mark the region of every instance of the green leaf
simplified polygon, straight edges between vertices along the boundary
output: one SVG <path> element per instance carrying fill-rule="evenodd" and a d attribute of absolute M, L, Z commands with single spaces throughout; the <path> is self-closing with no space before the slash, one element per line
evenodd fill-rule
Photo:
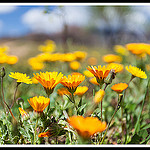
<path fill-rule="evenodd" d="M 139 135 L 135 134 L 131 139 L 131 141 L 127 144 L 139 144 L 141 139 L 141 137 Z"/>

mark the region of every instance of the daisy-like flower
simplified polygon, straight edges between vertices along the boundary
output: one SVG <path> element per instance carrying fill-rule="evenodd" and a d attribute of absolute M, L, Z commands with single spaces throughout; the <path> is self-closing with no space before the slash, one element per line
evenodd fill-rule
<path fill-rule="evenodd" d="M 75 51 L 74 54 L 75 55 L 77 60 L 84 60 L 86 58 L 87 54 L 85 51 Z"/>
<path fill-rule="evenodd" d="M 104 62 L 108 63 L 117 62 L 121 62 L 122 61 L 122 57 L 117 55 L 111 54 L 107 54 L 108 55 L 104 55 L 102 58 Z"/>
<path fill-rule="evenodd" d="M 70 93 L 74 93 L 75 92 L 77 87 L 78 87 L 80 83 L 84 81 L 85 77 L 86 76 L 80 75 L 68 75 L 68 79 L 65 75 L 63 78 L 61 82 L 61 84 L 67 88 Z"/>
<path fill-rule="evenodd" d="M 138 68 L 134 66 L 130 66 L 132 65 L 124 67 L 126 68 L 126 70 L 132 74 L 132 76 L 146 79 L 147 78 L 147 74 L 146 76 L 145 72 Z"/>
<path fill-rule="evenodd" d="M 78 86 L 75 92 L 74 91 L 74 95 L 83 96 L 81 95 L 85 94 L 86 91 L 87 93 L 88 87 L 86 86 Z"/>
<path fill-rule="evenodd" d="M 18 61 L 18 57 L 17 56 L 9 55 L 11 56 L 7 56 L 7 58 L 6 63 L 10 65 L 13 65 L 17 63 Z"/>
<path fill-rule="evenodd" d="M 122 64 L 114 63 L 110 63 L 106 66 L 110 69 L 116 70 L 115 71 L 115 73 L 120 72 L 122 71 L 124 67 L 123 66 Z"/>
<path fill-rule="evenodd" d="M 46 92 L 48 95 L 49 96 L 53 91 L 56 85 L 60 83 L 62 79 L 63 75 L 60 71 L 59 75 L 58 72 L 47 72 L 47 71 L 44 73 L 40 72 L 40 75 L 39 73 L 33 74 L 34 76 L 44 88 Z"/>
<path fill-rule="evenodd" d="M 78 70 L 81 66 L 81 64 L 77 61 L 72 61 L 72 63 L 71 61 L 69 65 L 70 67 L 70 68 L 74 70 Z"/>
<path fill-rule="evenodd" d="M 104 83 L 104 80 L 108 75 L 111 69 L 105 66 L 106 65 L 103 66 L 99 65 L 98 68 L 96 66 L 92 66 L 90 67 L 89 65 L 87 69 L 96 77 L 98 83 L 101 85 Z"/>
<path fill-rule="evenodd" d="M 147 51 L 148 50 L 150 49 L 150 45 L 145 43 L 128 43 L 130 44 L 126 44 L 126 46 L 127 50 L 128 50 L 132 53 L 139 56 L 143 56 L 143 53 L 144 55 Z"/>
<path fill-rule="evenodd" d="M 123 83 L 117 83 L 119 84 L 115 84 L 110 88 L 113 90 L 118 93 L 120 93 L 126 89 L 127 89 L 128 85 L 129 84 Z"/>
<path fill-rule="evenodd" d="M 76 56 L 72 53 L 63 53 L 65 54 L 61 54 L 61 61 L 66 62 L 70 62 L 75 60 L 76 58 Z"/>
<path fill-rule="evenodd" d="M 128 51 L 124 46 L 120 45 L 115 45 L 114 48 L 115 51 L 120 54 L 123 55 L 127 56 L 129 53 Z"/>
<path fill-rule="evenodd" d="M 13 73 L 14 72 L 10 72 L 9 76 L 12 78 L 16 79 L 18 81 L 15 81 L 21 83 L 22 82 L 28 84 L 32 84 L 32 79 L 31 81 L 30 77 L 25 74 L 17 72 Z"/>
<path fill-rule="evenodd" d="M 105 94 L 105 91 L 101 89 L 97 92 L 96 93 L 94 97 L 94 102 L 96 103 L 100 103 L 98 102 L 102 101 L 103 98 Z"/>
<path fill-rule="evenodd" d="M 35 96 L 35 97 L 28 99 L 29 104 L 31 105 L 34 110 L 34 111 L 39 112 L 43 112 L 44 109 L 49 105 L 50 101 L 50 99 L 48 98 L 43 97 L 45 96 L 38 96 L 40 97 Z"/>
<path fill-rule="evenodd" d="M 71 116 L 73 117 L 69 117 L 67 120 L 70 125 L 75 129 L 80 136 L 86 139 L 90 138 L 92 136 L 97 133 L 103 132 L 106 128 L 106 122 L 102 122 L 96 117 L 88 117 L 84 118 L 83 116 Z"/>
<path fill-rule="evenodd" d="M 56 46 L 55 42 L 51 40 L 47 40 L 46 42 L 45 40 L 45 45 L 41 45 L 39 46 L 39 50 L 43 52 L 47 52 L 51 53 L 55 51 L 56 47 Z"/>

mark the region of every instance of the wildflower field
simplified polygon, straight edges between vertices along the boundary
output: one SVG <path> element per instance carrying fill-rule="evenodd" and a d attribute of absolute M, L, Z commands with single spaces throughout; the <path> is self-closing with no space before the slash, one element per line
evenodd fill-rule
<path fill-rule="evenodd" d="M 38 54 L 23 61 L 16 56 L 8 54 L 12 49 L 6 45 L 0 45 L 0 77 L 1 81 L 0 92 L 0 145 L 15 144 L 31 144 L 35 145 L 44 144 L 58 144 L 69 145 L 88 144 L 92 145 L 115 144 L 143 144 L 150 145 L 150 99 L 149 95 L 150 89 L 150 84 L 149 80 L 150 72 L 150 44 L 146 43 L 128 43 L 124 45 L 114 45 L 111 53 L 107 53 L 100 48 L 96 48 L 105 53 L 95 50 L 95 55 L 92 54 L 93 48 L 80 45 L 68 46 L 68 51 L 63 51 L 55 41 L 48 39 L 42 45 L 38 44 L 37 53 Z"/>

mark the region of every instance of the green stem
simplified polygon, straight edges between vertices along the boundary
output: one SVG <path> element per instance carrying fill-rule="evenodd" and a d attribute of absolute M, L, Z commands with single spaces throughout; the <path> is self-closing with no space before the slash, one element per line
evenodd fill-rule
<path fill-rule="evenodd" d="M 39 117 L 37 117 L 35 127 L 34 135 L 34 139 L 33 143 L 35 146 L 36 142 L 36 132 L 38 121 Z"/>
<path fill-rule="evenodd" d="M 148 90 L 149 81 L 148 79 L 146 91 L 145 94 L 145 96 L 142 103 L 141 110 L 136 123 L 134 133 L 133 131 L 133 135 L 136 133 L 138 125 L 140 121 L 140 119 L 144 105 L 144 104 Z"/>
<path fill-rule="evenodd" d="M 14 104 L 16 99 L 16 95 L 18 87 L 21 83 L 22 82 L 17 82 L 17 83 L 14 94 L 13 102 L 11 106 L 9 107 L 12 108 Z"/>
<path fill-rule="evenodd" d="M 118 104 L 112 117 L 111 118 L 110 122 L 108 123 L 107 128 L 103 137 L 102 141 L 101 141 L 100 145 L 104 143 L 103 142 L 107 133 L 108 130 L 113 119 L 116 113 L 120 108 L 120 104 L 122 100 L 123 96 L 123 95 L 120 97 L 118 97 L 119 101 L 118 100 Z"/>

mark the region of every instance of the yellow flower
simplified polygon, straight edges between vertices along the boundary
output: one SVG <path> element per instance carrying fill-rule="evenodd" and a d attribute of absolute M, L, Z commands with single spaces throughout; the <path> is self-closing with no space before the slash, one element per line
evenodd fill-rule
<path fill-rule="evenodd" d="M 146 76 L 145 72 L 138 68 L 134 66 L 130 66 L 132 65 L 128 66 L 125 67 L 127 71 L 131 73 L 133 76 L 146 79 L 147 78 L 147 74 Z"/>
<path fill-rule="evenodd" d="M 82 51 L 75 51 L 74 54 L 75 55 L 77 60 L 84 60 L 86 58 L 87 54 L 86 52 Z"/>
<path fill-rule="evenodd" d="M 66 54 L 61 54 L 61 58 L 60 61 L 69 62 L 73 61 L 77 58 L 76 57 L 73 53 L 64 53 Z"/>
<path fill-rule="evenodd" d="M 9 76 L 12 78 L 17 79 L 17 82 L 22 82 L 28 84 L 32 84 L 32 79 L 31 81 L 30 77 L 25 74 L 17 72 L 13 73 L 14 72 L 10 72 Z"/>
<path fill-rule="evenodd" d="M 66 95 L 71 95 L 71 94 L 68 90 L 67 88 L 61 88 L 57 90 L 57 94 L 61 96 Z"/>
<path fill-rule="evenodd" d="M 76 70 L 78 70 L 81 66 L 79 62 L 77 61 L 71 61 L 73 62 L 69 62 L 71 63 L 69 64 L 71 69 Z"/>
<path fill-rule="evenodd" d="M 110 88 L 113 90 L 118 93 L 120 93 L 126 89 L 127 89 L 128 85 L 129 84 L 123 83 L 119 83 L 114 85 Z"/>
<path fill-rule="evenodd" d="M 89 65 L 87 69 L 96 77 L 97 81 L 100 85 L 104 83 L 104 80 L 108 75 L 110 71 L 110 68 L 107 68 L 104 64 L 104 66 L 99 65 L 98 68 L 96 66 L 92 66 L 90 67 Z"/>
<path fill-rule="evenodd" d="M 7 58 L 6 63 L 12 65 L 17 63 L 18 61 L 18 57 L 16 56 L 7 56 Z"/>
<path fill-rule="evenodd" d="M 87 58 L 89 59 L 87 60 L 89 65 L 96 65 L 97 63 L 97 59 L 94 57 L 89 57 L 91 58 Z"/>
<path fill-rule="evenodd" d="M 102 122 L 96 117 L 88 117 L 84 118 L 83 116 L 71 116 L 73 117 L 69 117 L 67 120 L 70 125 L 75 129 L 80 136 L 86 139 L 90 138 L 92 136 L 97 133 L 103 132 L 106 128 L 106 122 Z"/>
<path fill-rule="evenodd" d="M 43 112 L 44 109 L 49 105 L 50 101 L 50 99 L 48 98 L 43 97 L 45 96 L 38 96 L 40 97 L 35 96 L 35 97 L 28 99 L 29 104 L 31 105 L 34 110 L 34 111 L 39 112 Z"/>
<path fill-rule="evenodd" d="M 115 70 L 115 73 L 120 72 L 122 71 L 124 67 L 123 66 L 122 64 L 114 63 L 110 63 L 106 66 L 109 68 Z"/>
<path fill-rule="evenodd" d="M 44 64 L 43 64 L 42 60 L 37 57 L 32 57 L 28 59 L 28 62 L 30 66 L 31 66 L 33 70 L 40 70 L 44 68 Z"/>
<path fill-rule="evenodd" d="M 94 97 L 94 102 L 97 103 L 98 103 L 103 100 L 104 94 L 105 96 L 105 91 L 101 89 L 97 92 L 96 93 Z"/>
<path fill-rule="evenodd" d="M 4 53 L 0 53 L 0 64 L 2 64 L 6 62 L 8 58 L 8 56 Z"/>
<path fill-rule="evenodd" d="M 83 96 L 81 95 L 85 94 L 86 91 L 87 93 L 88 87 L 86 86 L 78 86 L 75 92 L 74 91 L 74 95 Z"/>
<path fill-rule="evenodd" d="M 29 118 L 29 114 L 24 110 L 20 107 L 19 106 L 19 111 L 23 119 L 25 120 Z"/>
<path fill-rule="evenodd" d="M 141 56 L 145 55 L 149 50 L 150 48 L 150 44 L 142 43 L 128 43 L 130 44 L 126 44 L 126 48 L 132 53 L 136 55 Z"/>
<path fill-rule="evenodd" d="M 39 46 L 39 50 L 43 52 L 50 52 L 50 53 L 55 51 L 56 47 L 56 46 L 55 42 L 51 40 L 47 40 L 45 43 L 45 45 L 41 45 Z"/>
<path fill-rule="evenodd" d="M 86 76 L 80 75 L 68 75 L 68 79 L 65 75 L 63 78 L 61 82 L 62 85 L 66 87 L 69 91 L 70 93 L 74 93 L 76 89 L 79 85 L 80 83 L 84 81 L 85 77 Z"/>
<path fill-rule="evenodd" d="M 98 83 L 96 77 L 93 77 L 88 80 L 93 84 L 98 85 L 100 84 Z"/>
<path fill-rule="evenodd" d="M 117 62 L 121 62 L 122 61 L 122 57 L 117 55 L 111 54 L 106 54 L 108 55 L 104 55 L 102 58 L 103 61 L 107 63 Z"/>
<path fill-rule="evenodd" d="M 128 51 L 124 46 L 120 45 L 115 45 L 114 48 L 115 51 L 120 54 L 123 55 L 127 56 L 128 55 Z"/>
<path fill-rule="evenodd" d="M 59 75 L 58 72 L 50 72 L 46 71 L 45 73 L 40 72 L 40 75 L 39 73 L 33 74 L 34 76 L 44 88 L 45 89 L 47 94 L 50 95 L 53 91 L 56 85 L 60 83 L 62 79 L 63 75 L 60 71 Z"/>
<path fill-rule="evenodd" d="M 4 53 L 10 48 L 8 46 L 0 46 L 0 53 Z"/>

